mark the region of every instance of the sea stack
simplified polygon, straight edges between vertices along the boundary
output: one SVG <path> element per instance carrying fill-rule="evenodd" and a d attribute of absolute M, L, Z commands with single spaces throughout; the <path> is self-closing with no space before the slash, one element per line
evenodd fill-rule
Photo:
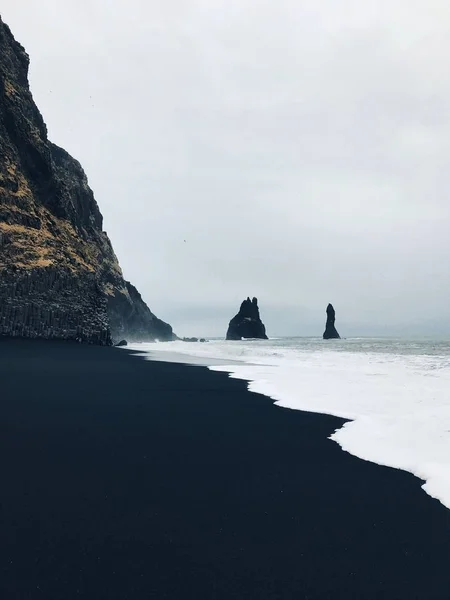
<path fill-rule="evenodd" d="M 326 311 L 327 315 L 326 327 L 325 331 L 323 335 L 323 339 L 340 339 L 340 336 L 335 327 L 335 311 L 332 305 L 328 304 Z"/>
<path fill-rule="evenodd" d="M 125 280 L 109 238 L 103 228 L 103 218 L 81 165 L 64 150 L 49 141 L 45 123 L 33 99 L 28 82 L 29 56 L 0 18 L 0 335 L 16 337 L 65 339 L 108 346 L 124 338 L 131 341 L 172 340 L 172 327 L 156 317 L 144 302 L 136 288 Z M 125 202 L 123 211 L 132 210 Z"/>
<path fill-rule="evenodd" d="M 230 321 L 226 337 L 227 340 L 240 340 L 243 338 L 268 339 L 266 334 L 265 327 L 260 317 L 257 299 L 254 297 L 251 301 L 249 297 L 242 302 L 238 314 Z"/>

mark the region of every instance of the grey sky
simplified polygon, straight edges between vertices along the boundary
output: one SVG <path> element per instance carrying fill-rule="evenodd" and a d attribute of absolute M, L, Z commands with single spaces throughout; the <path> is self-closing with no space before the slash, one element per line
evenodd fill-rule
<path fill-rule="evenodd" d="M 1 15 L 31 56 L 31 89 L 46 121 L 52 141 L 68 149 L 85 167 L 126 277 L 138 287 L 151 309 L 183 335 L 222 335 L 243 297 L 257 294 L 269 335 L 322 333 L 327 302 L 335 304 L 338 330 L 343 334 L 426 332 L 442 325 L 450 333 L 450 206 L 449 197 L 450 129 L 450 4 L 444 0 L 149 0 L 0 0 Z"/>

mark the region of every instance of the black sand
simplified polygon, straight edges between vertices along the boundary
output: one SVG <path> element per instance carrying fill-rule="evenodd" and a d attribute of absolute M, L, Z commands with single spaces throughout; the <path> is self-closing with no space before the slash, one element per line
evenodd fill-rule
<path fill-rule="evenodd" d="M 450 599 L 450 511 L 421 491 L 420 481 L 409 474 L 367 463 L 345 453 L 326 437 L 343 422 L 336 418 L 275 408 L 270 399 L 247 392 L 245 383 L 200 367 L 145 361 L 120 350 L 64 344 L 0 340 L 0 537 L 0 598 L 7 600 L 88 598 L 93 600 L 196 599 L 358 599 Z"/>

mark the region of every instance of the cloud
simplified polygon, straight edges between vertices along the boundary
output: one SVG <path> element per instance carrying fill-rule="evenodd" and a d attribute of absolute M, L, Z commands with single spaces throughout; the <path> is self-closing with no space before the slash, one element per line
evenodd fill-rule
<path fill-rule="evenodd" d="M 450 7 L 438 0 L 362 3 L 351 0 L 297 1 L 154 1 L 67 0 L 3 1 L 2 16 L 31 55 L 31 87 L 54 140 L 75 155 L 83 164 L 105 218 L 105 224 L 127 277 L 136 284 L 152 309 L 182 334 L 221 334 L 244 296 L 258 295 L 269 333 L 313 333 L 322 324 L 325 305 L 331 300 L 350 331 L 370 332 L 423 331 L 423 322 L 450 323 L 449 297 L 448 188 L 450 82 L 446 76 L 449 39 Z"/>

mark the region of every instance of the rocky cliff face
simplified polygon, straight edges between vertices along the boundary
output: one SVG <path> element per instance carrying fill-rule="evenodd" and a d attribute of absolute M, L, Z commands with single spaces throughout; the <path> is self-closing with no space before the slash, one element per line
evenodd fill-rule
<path fill-rule="evenodd" d="M 154 316 L 133 286 L 125 281 L 107 234 L 102 229 L 102 217 L 81 165 L 65 151 L 49 141 L 44 121 L 33 100 L 28 83 L 29 58 L 22 46 L 15 40 L 10 30 L 0 19 L 0 335 L 71 339 L 109 345 L 112 339 L 126 337 L 131 340 L 172 339 L 172 328 Z"/>
<path fill-rule="evenodd" d="M 268 339 L 266 334 L 265 327 L 261 320 L 257 301 L 256 297 L 252 299 L 248 298 L 242 302 L 238 314 L 230 321 L 226 337 L 227 340 L 240 340 L 243 338 L 247 338 Z"/>
<path fill-rule="evenodd" d="M 332 305 L 328 304 L 326 311 L 327 316 L 326 327 L 325 331 L 323 335 L 323 339 L 340 339 L 340 336 L 335 327 L 335 311 Z"/>

